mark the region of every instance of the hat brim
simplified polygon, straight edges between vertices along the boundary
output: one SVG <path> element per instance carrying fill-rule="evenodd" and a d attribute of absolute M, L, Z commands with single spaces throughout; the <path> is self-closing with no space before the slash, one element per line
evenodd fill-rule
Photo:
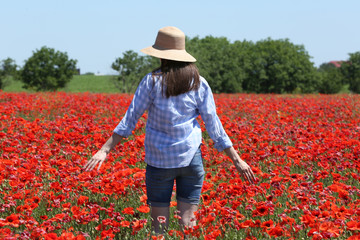
<path fill-rule="evenodd" d="M 139 50 L 142 52 L 151 56 L 162 59 L 166 59 L 170 60 L 186 62 L 196 62 L 196 59 L 185 50 L 163 50 L 157 49 L 152 46 Z"/>

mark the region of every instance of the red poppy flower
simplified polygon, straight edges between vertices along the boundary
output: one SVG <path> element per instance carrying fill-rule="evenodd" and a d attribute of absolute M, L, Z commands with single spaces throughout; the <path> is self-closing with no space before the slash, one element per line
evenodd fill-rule
<path fill-rule="evenodd" d="M 358 221 L 350 221 L 346 223 L 347 229 L 352 230 L 350 231 L 355 231 L 360 230 L 360 222 Z"/>
<path fill-rule="evenodd" d="M 110 230 L 103 230 L 101 233 L 101 238 L 104 239 L 108 238 L 113 239 L 115 237 L 115 233 L 114 235 L 113 230 L 109 229 Z"/>
<path fill-rule="evenodd" d="M 253 221 L 251 220 L 247 220 L 245 221 L 241 223 L 240 223 L 239 227 L 242 228 L 248 228 L 253 226 Z"/>
<path fill-rule="evenodd" d="M 144 227 L 147 222 L 147 220 L 146 219 L 143 219 L 139 220 L 135 220 L 131 223 L 133 231 L 133 234 L 139 231 Z"/>
<path fill-rule="evenodd" d="M 138 211 L 143 213 L 147 213 L 151 210 L 150 209 L 149 207 L 145 205 L 141 205 L 141 206 L 137 208 Z"/>
<path fill-rule="evenodd" d="M 77 201 L 78 206 L 79 205 L 83 205 L 83 204 L 88 202 L 89 198 L 86 196 L 80 196 Z"/>
<path fill-rule="evenodd" d="M 284 230 L 279 226 L 275 226 L 277 227 L 270 228 L 270 229 L 266 231 L 271 237 L 278 237 L 283 236 L 284 232 Z"/>
<path fill-rule="evenodd" d="M 261 227 L 264 228 L 271 228 L 273 225 L 273 220 L 269 219 L 271 220 L 266 221 L 261 223 Z"/>
<path fill-rule="evenodd" d="M 7 225 L 13 227 L 19 227 L 19 223 L 20 223 L 19 219 L 19 215 L 17 214 L 12 214 L 8 216 L 7 216 L 4 222 L 6 226 Z"/>
<path fill-rule="evenodd" d="M 134 211 L 132 207 L 126 207 L 128 208 L 124 208 L 122 212 L 122 213 L 132 215 L 134 214 Z"/>
<path fill-rule="evenodd" d="M 306 226 L 313 227 L 315 222 L 315 220 L 316 218 L 312 216 L 305 214 L 307 215 L 302 215 L 304 216 L 300 217 L 301 222 L 305 224 Z"/>
<path fill-rule="evenodd" d="M 269 207 L 268 207 L 264 205 L 262 205 L 258 206 L 253 212 L 252 215 L 255 216 L 264 216 L 268 214 L 269 212 Z"/>
<path fill-rule="evenodd" d="M 120 224 L 121 227 L 129 227 L 130 226 L 130 222 L 128 221 L 124 221 L 126 220 L 120 222 Z"/>

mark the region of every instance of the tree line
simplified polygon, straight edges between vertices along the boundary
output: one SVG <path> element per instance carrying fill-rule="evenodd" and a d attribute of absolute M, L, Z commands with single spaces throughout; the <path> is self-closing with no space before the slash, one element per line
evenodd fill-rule
<path fill-rule="evenodd" d="M 349 58 L 343 61 L 337 66 L 331 63 L 324 63 L 317 68 L 311 61 L 311 57 L 302 45 L 293 44 L 287 39 L 274 40 L 270 38 L 256 42 L 246 41 L 240 41 L 230 42 L 227 38 L 208 36 L 204 38 L 186 38 L 187 51 L 197 59 L 196 64 L 201 74 L 209 83 L 215 93 L 317 93 L 333 94 L 345 88 L 354 93 L 360 93 L 360 52 L 350 53 Z M 0 68 L 0 90 L 6 85 L 5 77 L 10 76 L 23 82 L 25 88 L 40 91 L 54 91 L 65 86 L 76 71 L 76 60 L 69 58 L 67 54 L 45 46 L 40 49 L 36 50 L 30 58 L 26 60 L 22 69 L 10 58 L 1 61 Z M 110 67 L 119 73 L 114 80 L 115 86 L 122 92 L 134 92 L 138 84 L 144 75 L 159 66 L 159 60 L 149 56 L 143 56 L 131 50 L 125 52 L 115 60 Z"/>

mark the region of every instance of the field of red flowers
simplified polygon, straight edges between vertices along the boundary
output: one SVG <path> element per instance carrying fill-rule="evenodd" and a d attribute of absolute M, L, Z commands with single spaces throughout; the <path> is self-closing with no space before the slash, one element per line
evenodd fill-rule
<path fill-rule="evenodd" d="M 170 228 L 166 236 L 170 239 L 181 239 L 183 234 L 195 239 L 360 239 L 360 95 L 260 95 L 242 94 L 230 95 L 220 94 L 215 96 L 218 114 L 227 132 L 241 155 L 252 167 L 257 179 L 256 184 L 250 185 L 241 179 L 227 157 L 212 147 L 212 142 L 205 132 L 202 149 L 206 173 L 200 209 L 197 213 L 198 227 L 181 232 L 177 223 L 176 201 L 172 202 Z M 146 123 L 146 113 L 140 120 L 132 136 L 115 148 L 99 171 L 84 172 L 80 169 L 92 155 L 102 146 L 124 114 L 132 99 L 131 95 L 110 94 L 26 93 L 0 93 L 0 239 L 144 239 L 149 237 L 150 227 L 149 209 L 146 203 L 144 175 L 144 127 Z"/>

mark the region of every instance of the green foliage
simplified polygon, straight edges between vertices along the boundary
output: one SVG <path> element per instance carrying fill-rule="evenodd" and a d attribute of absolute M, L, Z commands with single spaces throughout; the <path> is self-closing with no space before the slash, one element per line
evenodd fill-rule
<path fill-rule="evenodd" d="M 332 94 L 337 93 L 341 91 L 343 87 L 344 78 L 341 72 L 341 70 L 330 63 L 325 63 L 319 66 L 318 72 L 320 76 L 319 92 L 322 93 L 328 94 Z"/>
<path fill-rule="evenodd" d="M 119 72 L 119 76 L 115 79 L 114 84 L 121 92 L 125 93 L 134 91 L 144 75 L 150 72 L 154 69 L 159 65 L 159 60 L 149 56 L 140 56 L 135 52 L 131 50 L 124 52 L 122 57 L 117 58 L 112 64 L 112 69 Z"/>
<path fill-rule="evenodd" d="M 191 39 L 187 38 L 187 51 L 193 55 L 197 60 L 197 65 L 202 76 L 208 81 L 214 92 L 227 92 L 231 93 L 243 91 L 242 86 L 242 81 L 246 78 L 246 74 L 243 63 L 246 62 L 246 52 L 248 47 L 252 43 L 244 42 L 238 42 L 235 44 L 231 44 L 225 37 L 217 38 L 208 36 L 202 39 L 198 37 Z"/>
<path fill-rule="evenodd" d="M 349 54 L 349 58 L 347 62 L 342 64 L 341 67 L 342 72 L 346 79 L 346 83 L 350 84 L 349 85 L 349 90 L 355 93 L 360 93 L 360 51 L 357 52 Z"/>
<path fill-rule="evenodd" d="M 30 58 L 26 61 L 24 66 L 21 72 L 21 79 L 24 84 L 24 88 L 29 89 L 33 89 L 37 91 L 55 91 L 60 88 L 63 88 L 70 80 L 76 72 L 76 60 L 69 59 L 67 53 L 56 51 L 52 48 L 48 48 L 44 46 L 40 50 L 36 50 Z"/>
<path fill-rule="evenodd" d="M 206 78 L 214 92 L 224 92 L 228 93 L 241 92 L 268 93 L 291 93 L 296 92 L 307 93 L 316 91 L 320 80 L 320 76 L 310 59 L 310 57 L 302 45 L 295 45 L 287 40 L 276 40 L 268 39 L 254 43 L 246 41 L 236 41 L 232 44 L 225 38 L 217 38 L 209 36 L 202 39 L 198 37 L 191 39 L 187 38 L 187 49 L 197 60 L 197 65 L 200 71 L 200 74 Z"/>
<path fill-rule="evenodd" d="M 4 88 L 4 84 L 5 76 L 6 76 L 4 72 L 4 70 L 3 72 L 0 68 L 0 89 L 3 89 Z"/>
<path fill-rule="evenodd" d="M 13 59 L 9 58 L 6 59 L 1 61 L 0 64 L 0 89 L 3 89 L 7 84 L 8 86 L 9 82 L 8 80 L 11 75 L 12 78 L 16 78 L 17 76 L 17 69 L 18 67 Z"/>
<path fill-rule="evenodd" d="M 250 65 L 246 68 L 248 76 L 243 83 L 243 87 L 247 92 L 264 93 L 291 93 L 299 90 L 304 93 L 315 92 L 318 79 L 316 73 L 316 69 L 310 59 L 310 57 L 302 45 L 295 45 L 287 39 L 283 40 L 273 40 L 269 38 L 267 39 L 256 43 L 249 52 L 250 56 Z"/>
<path fill-rule="evenodd" d="M 1 61 L 1 71 L 5 73 L 5 75 L 14 76 L 16 75 L 18 66 L 17 65 L 13 59 L 9 58 L 6 59 Z"/>

